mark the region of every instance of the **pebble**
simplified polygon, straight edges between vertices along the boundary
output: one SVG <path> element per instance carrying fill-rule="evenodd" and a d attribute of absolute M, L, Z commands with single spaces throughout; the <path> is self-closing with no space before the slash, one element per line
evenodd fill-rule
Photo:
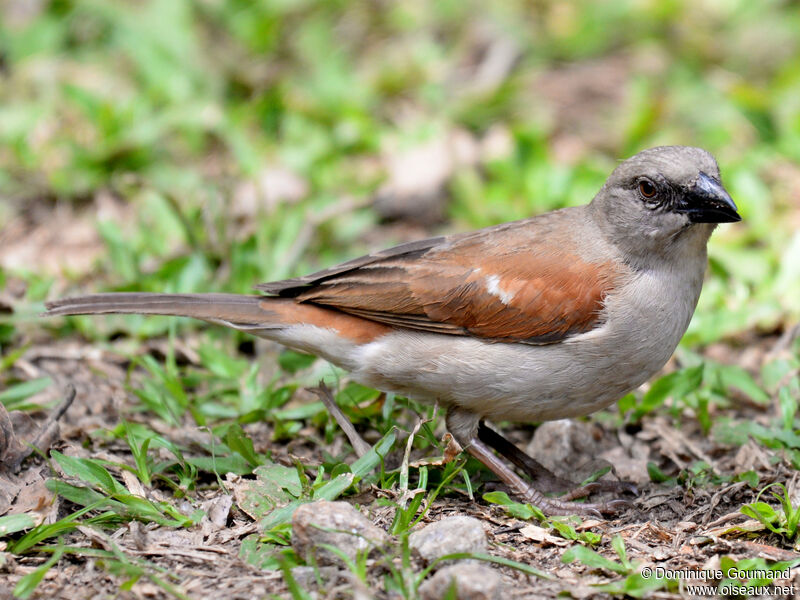
<path fill-rule="evenodd" d="M 568 473 L 575 473 L 575 470 L 585 466 L 587 462 L 597 455 L 599 451 L 599 444 L 594 438 L 591 426 L 586 423 L 569 419 L 544 422 L 537 427 L 533 437 L 527 448 L 527 453 L 532 456 L 544 466 L 557 474 Z"/>
<path fill-rule="evenodd" d="M 442 600 L 449 597 L 448 593 L 451 587 L 455 582 L 456 600 L 499 600 L 503 598 L 502 580 L 499 572 L 485 565 L 461 562 L 441 569 L 419 586 L 419 593 L 422 600 Z"/>
<path fill-rule="evenodd" d="M 318 565 L 342 565 L 343 561 L 337 555 L 321 545 L 326 544 L 336 548 L 352 560 L 367 549 L 372 550 L 386 544 L 388 540 L 387 534 L 372 523 L 348 502 L 329 502 L 323 500 L 301 505 L 294 513 L 292 519 L 292 545 L 296 552 L 308 561 L 315 560 Z"/>
<path fill-rule="evenodd" d="M 466 516 L 455 516 L 446 518 L 428 525 L 422 529 L 414 532 L 409 537 L 409 546 L 414 550 L 424 559 L 429 562 L 446 555 L 456 553 L 487 553 L 487 539 L 481 523 L 478 519 Z"/>
<path fill-rule="evenodd" d="M 303 566 L 298 566 L 291 569 L 292 574 L 298 584 L 303 588 L 307 590 L 315 588 L 318 583 L 318 576 L 323 585 L 330 586 L 334 585 L 339 577 L 340 573 L 338 567 L 332 566 L 323 567 Z"/>

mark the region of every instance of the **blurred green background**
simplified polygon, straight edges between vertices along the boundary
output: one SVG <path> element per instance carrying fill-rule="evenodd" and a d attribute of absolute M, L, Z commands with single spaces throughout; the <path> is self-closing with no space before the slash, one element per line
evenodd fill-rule
<path fill-rule="evenodd" d="M 29 300 L 64 291 L 64 276 L 84 289 L 227 290 L 246 292 L 254 282 L 297 274 L 376 247 L 440 231 L 473 228 L 590 200 L 618 159 L 659 143 L 704 146 L 719 158 L 725 182 L 744 215 L 744 223 L 723 228 L 712 241 L 712 274 L 687 341 L 703 344 L 753 328 L 771 332 L 800 312 L 800 6 L 796 2 L 721 1 L 427 2 L 152 0 L 130 1 L 6 0 L 0 10 L 0 227 L 0 263 L 7 276 L 23 277 Z M 63 229 L 55 239 L 36 228 Z"/>

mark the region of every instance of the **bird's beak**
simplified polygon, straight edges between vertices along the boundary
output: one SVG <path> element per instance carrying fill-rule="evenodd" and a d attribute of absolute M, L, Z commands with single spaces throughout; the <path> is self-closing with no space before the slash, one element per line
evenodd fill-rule
<path fill-rule="evenodd" d="M 696 181 L 687 191 L 686 199 L 683 204 L 678 210 L 687 214 L 692 223 L 715 223 L 738 222 L 742 217 L 738 214 L 736 205 L 724 187 L 704 172 L 700 172 Z"/>

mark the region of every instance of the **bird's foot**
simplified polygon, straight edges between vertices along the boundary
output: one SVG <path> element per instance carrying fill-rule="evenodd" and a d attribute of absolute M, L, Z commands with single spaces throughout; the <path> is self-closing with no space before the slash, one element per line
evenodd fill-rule
<path fill-rule="evenodd" d="M 586 497 L 595 492 L 606 492 L 619 495 L 638 495 L 638 489 L 633 483 L 624 481 L 600 480 L 582 485 L 557 475 L 523 451 L 500 434 L 481 422 L 478 429 L 478 437 L 528 475 L 538 491 L 548 493 L 564 493 L 558 500 L 565 502 Z M 620 502 L 626 502 L 623 498 Z"/>
<path fill-rule="evenodd" d="M 567 489 L 566 493 L 558 498 L 561 500 L 568 501 L 586 497 L 593 493 L 611 493 L 619 495 L 626 495 L 639 496 L 639 491 L 636 485 L 631 482 L 615 480 L 599 480 L 583 485 L 577 485 L 573 484 L 573 487 Z"/>
<path fill-rule="evenodd" d="M 470 454 L 479 460 L 497 475 L 509 488 L 514 497 L 537 506 L 547 515 L 581 514 L 595 516 L 601 519 L 603 514 L 614 514 L 631 505 L 630 501 L 623 499 L 613 499 L 606 502 L 592 503 L 580 503 L 561 498 L 553 498 L 546 496 L 538 489 L 527 483 L 506 464 L 492 453 L 491 449 L 481 440 L 474 437 L 466 448 Z M 592 486 L 601 482 L 595 482 Z"/>
<path fill-rule="evenodd" d="M 534 505 L 541 509 L 544 514 L 549 516 L 578 514 L 603 518 L 603 515 L 611 515 L 616 514 L 634 505 L 630 500 L 622 498 L 615 498 L 604 502 L 590 503 L 573 502 L 574 499 L 583 497 L 595 489 L 580 495 L 573 496 L 571 492 L 564 496 L 557 498 L 547 497 L 531 486 L 520 495 L 524 501 Z M 594 484 L 589 484 L 575 490 L 582 490 Z"/>

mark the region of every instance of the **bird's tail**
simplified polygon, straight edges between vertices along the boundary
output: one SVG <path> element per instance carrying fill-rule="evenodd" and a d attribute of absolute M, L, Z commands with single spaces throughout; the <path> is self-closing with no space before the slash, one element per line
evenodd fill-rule
<path fill-rule="evenodd" d="M 47 310 L 44 316 L 90 315 L 99 314 L 140 314 L 190 317 L 230 327 L 272 340 L 300 351 L 318 355 L 349 370 L 357 369 L 360 363 L 353 358 L 358 347 L 391 332 L 391 327 L 329 308 L 297 302 L 293 299 L 259 295 L 217 294 L 171 294 L 134 292 L 101 294 L 61 299 L 46 303 Z"/>
<path fill-rule="evenodd" d="M 262 305 L 266 297 L 257 295 L 219 294 L 173 294 L 132 292 L 134 293 L 112 293 L 91 295 L 68 298 L 47 302 L 45 316 L 58 316 L 100 314 L 142 314 L 190 317 L 246 330 L 264 326 L 269 319 Z"/>

